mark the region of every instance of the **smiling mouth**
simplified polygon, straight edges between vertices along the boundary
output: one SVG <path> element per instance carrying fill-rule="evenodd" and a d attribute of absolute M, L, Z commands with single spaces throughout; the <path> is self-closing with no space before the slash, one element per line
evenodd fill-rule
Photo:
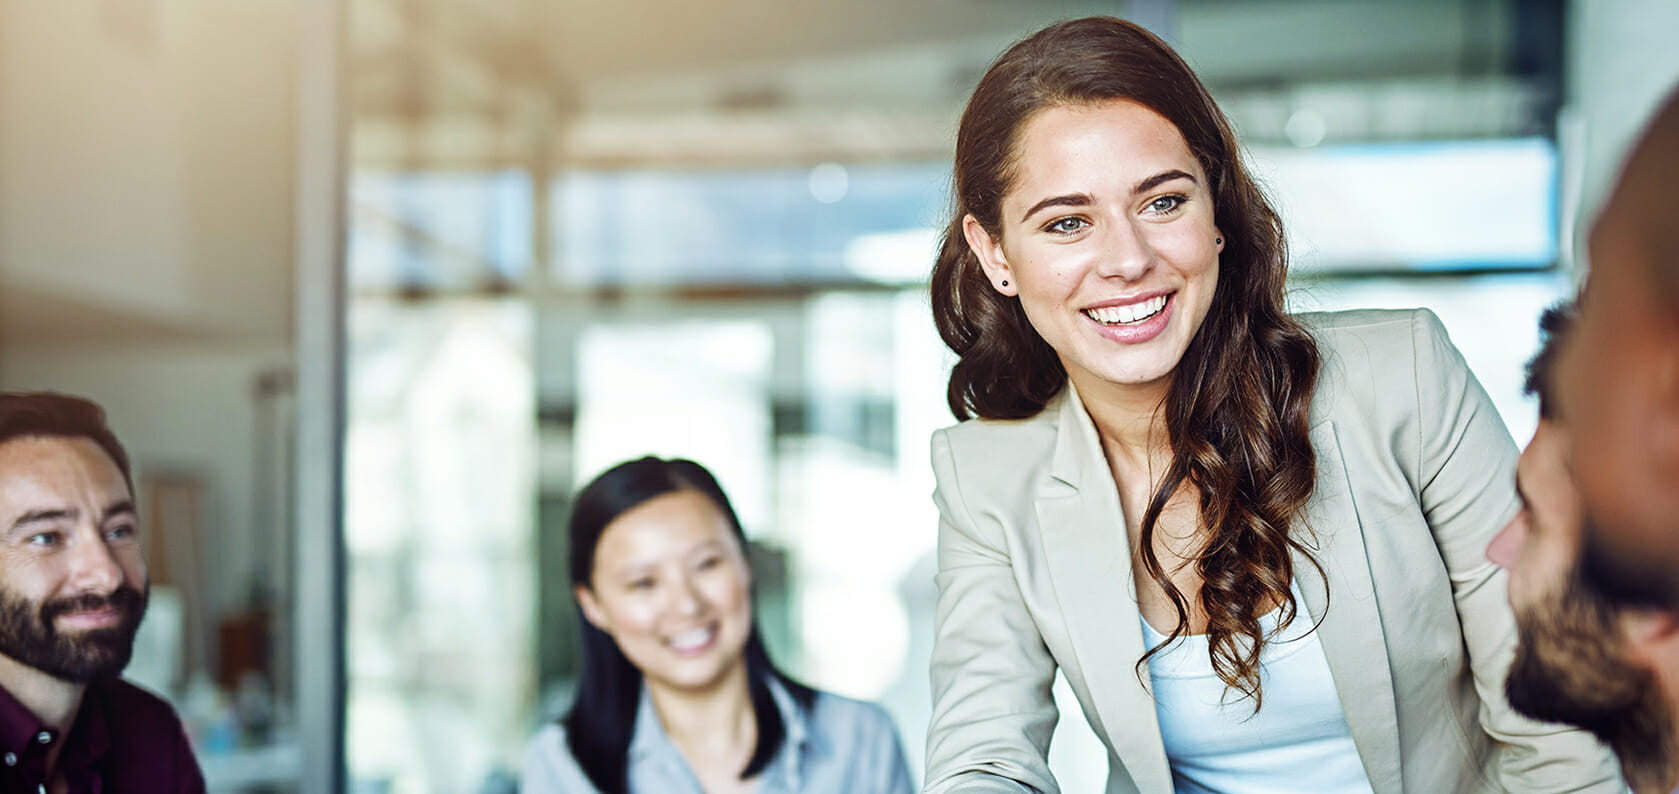
<path fill-rule="evenodd" d="M 1130 325 L 1145 321 L 1157 315 L 1163 311 L 1168 301 L 1169 295 L 1163 295 L 1140 302 L 1126 305 L 1084 309 L 1083 313 L 1096 322 L 1107 326 Z"/>
<path fill-rule="evenodd" d="M 715 624 L 682 632 L 672 636 L 667 641 L 668 646 L 673 650 L 679 653 L 689 653 L 700 650 L 709 645 L 716 636 L 718 630 Z"/>
<path fill-rule="evenodd" d="M 123 611 L 113 606 L 98 609 L 62 613 L 56 617 L 57 621 L 70 627 L 85 629 L 100 628 L 117 625 L 123 620 Z"/>

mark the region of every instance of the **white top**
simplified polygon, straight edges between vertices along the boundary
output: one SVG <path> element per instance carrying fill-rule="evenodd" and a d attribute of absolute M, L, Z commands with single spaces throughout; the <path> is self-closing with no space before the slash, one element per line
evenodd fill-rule
<path fill-rule="evenodd" d="M 1293 588 L 1298 616 L 1260 652 L 1262 707 L 1256 715 L 1252 700 L 1228 689 L 1212 669 L 1206 635 L 1185 635 L 1148 660 L 1161 734 L 1178 794 L 1294 794 L 1301 791 L 1328 794 L 1369 794 L 1372 790 L 1350 734 L 1326 658 L 1297 586 Z M 1166 637 L 1142 620 L 1146 645 L 1152 649 Z M 1281 607 L 1260 618 L 1267 635 L 1278 625 Z"/>

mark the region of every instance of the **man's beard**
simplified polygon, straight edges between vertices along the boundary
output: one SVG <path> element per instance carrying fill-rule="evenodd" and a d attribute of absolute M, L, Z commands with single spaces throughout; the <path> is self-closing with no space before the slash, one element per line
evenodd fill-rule
<path fill-rule="evenodd" d="M 149 584 L 144 591 L 125 586 L 106 596 L 92 594 L 35 602 L 0 587 L 0 654 L 66 682 L 85 683 L 116 676 L 125 668 L 131 657 L 135 635 L 145 611 L 149 595 Z M 116 625 L 68 634 L 59 634 L 53 622 L 59 614 L 111 608 L 120 614 Z"/>
<path fill-rule="evenodd" d="M 1588 586 L 1615 604 L 1640 607 L 1679 608 L 1679 576 L 1673 568 L 1670 555 L 1631 554 L 1609 542 L 1599 524 L 1588 515 L 1584 522 L 1584 538 L 1581 567 L 1582 575 Z"/>
<path fill-rule="evenodd" d="M 1565 585 L 1516 613 L 1520 641 L 1505 685 L 1507 699 L 1515 710 L 1531 718 L 1575 725 L 1595 735 L 1615 752 L 1629 782 L 1664 781 L 1679 758 L 1672 757 L 1675 736 L 1674 723 L 1652 671 L 1626 661 L 1617 627 L 1616 610 L 1604 597 L 1588 588 L 1576 568 L 1568 573 Z"/>

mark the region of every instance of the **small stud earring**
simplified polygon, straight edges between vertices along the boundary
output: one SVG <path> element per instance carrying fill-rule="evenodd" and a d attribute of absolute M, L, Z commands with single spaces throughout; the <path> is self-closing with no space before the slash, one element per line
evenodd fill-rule
<path fill-rule="evenodd" d="M 1009 286 L 1009 281 L 1005 279 L 1001 281 L 1001 287 L 1005 287 Z"/>
<path fill-rule="evenodd" d="M 1215 243 L 1220 245 L 1224 242 L 1223 241 L 1222 237 L 1216 237 L 1215 239 Z"/>

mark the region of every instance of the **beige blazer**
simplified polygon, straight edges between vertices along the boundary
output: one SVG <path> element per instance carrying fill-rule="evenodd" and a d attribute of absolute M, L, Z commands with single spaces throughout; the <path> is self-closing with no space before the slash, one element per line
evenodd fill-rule
<path fill-rule="evenodd" d="M 1328 581 L 1298 556 L 1293 570 L 1311 617 L 1321 621 L 1320 640 L 1359 755 L 1375 793 L 1620 791 L 1617 767 L 1605 749 L 1583 733 L 1528 721 L 1511 712 L 1502 694 L 1515 634 L 1502 574 L 1483 557 L 1486 544 L 1519 507 L 1512 487 L 1516 450 L 1494 407 L 1431 312 L 1416 310 L 1302 315 L 1325 356 L 1309 429 L 1317 456 L 1317 485 L 1304 519 Z M 1071 386 L 1035 416 L 1021 421 L 969 421 L 933 434 L 932 454 L 939 511 L 936 635 L 931 668 L 933 698 L 924 792 L 1059 790 L 1045 760 L 1058 713 L 1049 691 L 1057 668 L 1065 675 L 1089 724 L 1109 749 L 1109 792 L 1172 792 L 1172 778 L 1140 659 L 1145 651 L 1119 499 L 1092 423 Z"/>

